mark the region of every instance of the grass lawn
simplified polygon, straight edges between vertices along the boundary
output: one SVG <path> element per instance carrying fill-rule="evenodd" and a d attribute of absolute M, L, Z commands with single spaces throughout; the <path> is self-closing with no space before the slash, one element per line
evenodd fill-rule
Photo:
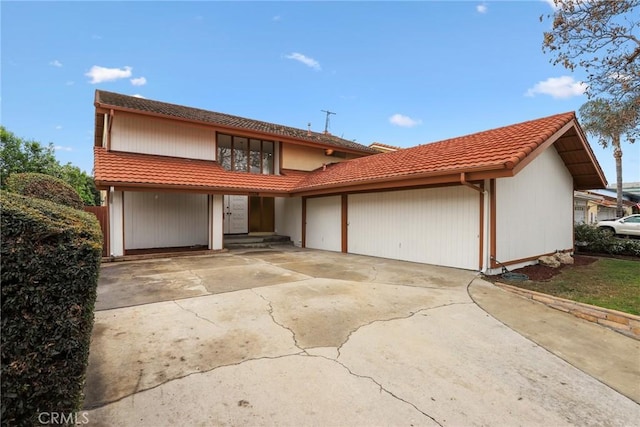
<path fill-rule="evenodd" d="M 563 266 L 557 275 L 545 280 L 532 280 L 521 282 L 507 282 L 512 285 L 531 290 L 601 307 L 612 309 L 633 314 L 640 315 L 640 260 L 625 260 L 609 258 L 598 258 L 594 263 Z"/>

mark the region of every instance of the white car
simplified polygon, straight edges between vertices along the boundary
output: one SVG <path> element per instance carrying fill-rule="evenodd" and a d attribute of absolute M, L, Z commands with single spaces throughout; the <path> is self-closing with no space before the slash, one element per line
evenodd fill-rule
<path fill-rule="evenodd" d="M 634 214 L 619 219 L 598 221 L 597 226 L 609 231 L 616 235 L 623 235 L 640 237 L 640 214 Z"/>

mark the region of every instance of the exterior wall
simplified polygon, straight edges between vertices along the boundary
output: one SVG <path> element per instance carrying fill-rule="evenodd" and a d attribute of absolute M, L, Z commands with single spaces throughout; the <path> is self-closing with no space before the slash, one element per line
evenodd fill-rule
<path fill-rule="evenodd" d="M 346 158 L 342 158 L 331 156 L 327 156 L 324 149 L 285 143 L 284 142 L 282 152 L 282 169 L 289 169 L 309 171 L 320 168 L 324 164 L 335 163 L 358 157 L 359 156 L 347 154 Z"/>
<path fill-rule="evenodd" d="M 110 230 L 110 256 L 120 256 L 124 255 L 124 242 L 123 238 L 124 236 L 123 229 L 124 225 L 123 218 L 124 220 L 123 211 L 123 192 L 119 191 L 113 191 L 108 194 L 109 206 Z"/>
<path fill-rule="evenodd" d="M 301 198 L 297 197 L 293 198 L 276 197 L 275 200 L 275 232 L 280 235 L 285 235 L 290 237 L 295 246 L 301 246 L 302 242 L 302 207 Z"/>
<path fill-rule="evenodd" d="M 479 268 L 479 225 L 480 218 L 479 193 L 464 186 L 449 187 L 348 195 L 348 251 L 352 253 L 475 270 Z"/>
<path fill-rule="evenodd" d="M 587 212 L 587 201 L 580 199 L 574 199 L 574 224 L 581 224 L 588 223 Z"/>
<path fill-rule="evenodd" d="M 111 150 L 177 157 L 208 160 L 215 160 L 216 153 L 215 146 L 215 134 L 214 130 L 178 122 L 122 112 L 117 112 L 113 119 L 111 134 Z"/>
<path fill-rule="evenodd" d="M 307 248 L 335 251 L 341 252 L 341 196 L 331 196 L 329 197 L 309 198 L 306 202 L 306 240 L 305 244 Z"/>
<path fill-rule="evenodd" d="M 520 260 L 573 247 L 573 179 L 554 147 L 550 147 L 515 176 L 496 180 L 496 259 L 501 262 Z"/>
<path fill-rule="evenodd" d="M 209 241 L 208 199 L 204 194 L 163 193 L 150 192 L 124 192 L 124 209 L 125 249 L 162 248 L 201 245 L 208 245 Z"/>

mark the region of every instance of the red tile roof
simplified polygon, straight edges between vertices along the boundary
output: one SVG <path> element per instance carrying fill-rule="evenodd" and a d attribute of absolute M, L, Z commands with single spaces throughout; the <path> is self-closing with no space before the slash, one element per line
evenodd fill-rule
<path fill-rule="evenodd" d="M 574 189 L 605 188 L 606 179 L 576 120 L 573 111 L 420 146 L 358 158 L 330 165 L 312 172 L 287 171 L 282 175 L 264 175 L 225 171 L 217 162 L 108 151 L 101 147 L 95 147 L 95 178 L 98 186 L 146 186 L 160 188 L 174 187 L 201 191 L 250 192 L 304 194 L 338 193 L 344 186 L 356 190 L 356 186 L 394 182 L 407 180 L 440 178 L 440 183 L 459 182 L 460 173 L 468 174 L 467 180 L 509 176 L 523 160 L 534 158 L 542 150 L 535 150 L 549 142 L 551 137 L 566 126 L 562 140 L 553 141 L 559 154 L 574 178 Z"/>
<path fill-rule="evenodd" d="M 406 149 L 354 159 L 347 162 L 330 165 L 324 170 L 315 171 L 298 184 L 295 191 L 301 192 L 318 188 L 337 187 L 400 177 L 433 176 L 464 172 L 510 170 L 514 167 L 564 126 L 576 118 L 574 112 L 568 112 L 499 128 Z M 602 171 L 596 166 L 601 175 Z"/>
<path fill-rule="evenodd" d="M 96 183 L 102 187 L 111 185 L 133 187 L 175 188 L 188 190 L 211 191 L 285 193 L 293 189 L 296 183 L 306 176 L 306 172 L 285 170 L 282 175 L 266 175 L 227 171 L 214 161 L 197 160 L 123 152 L 109 151 L 101 147 L 94 147 L 94 170 Z"/>
<path fill-rule="evenodd" d="M 327 134 L 310 131 L 277 124 L 260 121 L 227 114 L 136 97 L 99 90 L 95 91 L 95 105 L 108 109 L 112 108 L 143 112 L 161 116 L 240 129 L 244 129 L 262 133 L 266 136 L 277 137 L 285 137 L 326 146 L 337 147 L 353 152 L 359 152 L 369 154 L 377 151 L 358 143 Z"/>

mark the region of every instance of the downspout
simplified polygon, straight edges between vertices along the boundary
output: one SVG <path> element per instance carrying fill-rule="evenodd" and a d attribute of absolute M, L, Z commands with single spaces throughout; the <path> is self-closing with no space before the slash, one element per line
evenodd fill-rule
<path fill-rule="evenodd" d="M 482 194 L 486 193 L 487 192 L 480 187 L 474 185 L 466 181 L 466 174 L 467 173 L 463 172 L 460 175 L 460 182 L 461 184 L 466 186 L 477 191 Z"/>

